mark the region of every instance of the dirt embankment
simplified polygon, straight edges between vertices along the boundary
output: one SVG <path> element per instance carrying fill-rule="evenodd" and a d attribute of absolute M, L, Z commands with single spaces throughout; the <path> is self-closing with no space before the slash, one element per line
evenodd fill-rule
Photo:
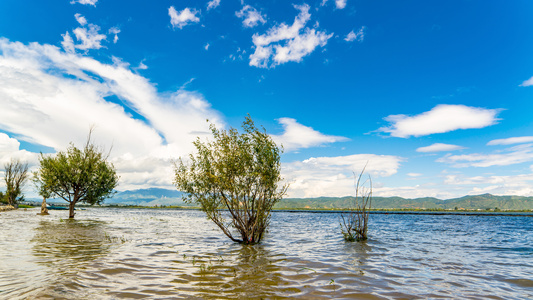
<path fill-rule="evenodd" d="M 0 206 L 0 212 L 9 211 L 9 210 L 13 210 L 16 208 L 10 205 L 6 205 L 4 206 Z"/>

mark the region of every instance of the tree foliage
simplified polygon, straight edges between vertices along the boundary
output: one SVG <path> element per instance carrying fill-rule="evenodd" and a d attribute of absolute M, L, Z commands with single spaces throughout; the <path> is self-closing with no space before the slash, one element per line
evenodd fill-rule
<path fill-rule="evenodd" d="M 0 203 L 7 205 L 8 205 L 7 197 L 6 197 L 4 193 L 0 191 Z"/>
<path fill-rule="evenodd" d="M 11 159 L 10 162 L 4 165 L 5 172 L 5 176 L 4 178 L 6 187 L 6 191 L 5 196 L 8 204 L 15 206 L 19 202 L 23 201 L 24 197 L 22 191 L 23 188 L 28 178 L 28 164 L 16 159 Z"/>
<path fill-rule="evenodd" d="M 91 134 L 90 132 L 87 141 L 83 149 L 78 149 L 71 143 L 67 150 L 58 152 L 55 156 L 48 156 L 41 153 L 39 160 L 40 164 L 40 168 L 34 173 L 34 180 L 38 193 L 45 198 L 56 197 L 62 198 L 69 203 L 69 218 L 74 218 L 74 205 L 79 202 L 93 205 L 102 203 L 107 198 L 114 194 L 114 189 L 118 183 L 118 178 L 114 167 L 111 163 L 107 161 L 108 157 L 103 151 L 91 143 Z"/>
<path fill-rule="evenodd" d="M 345 240 L 348 241 L 362 241 L 367 240 L 368 236 L 369 210 L 371 209 L 372 195 L 372 181 L 370 177 L 361 184 L 361 180 L 365 169 L 364 169 L 357 178 L 355 189 L 356 195 L 349 213 L 341 213 L 341 230 Z"/>
<path fill-rule="evenodd" d="M 272 207 L 282 198 L 287 189 L 286 185 L 280 187 L 279 183 L 282 179 L 280 175 L 280 154 L 283 150 L 278 147 L 264 129 L 260 130 L 256 128 L 251 118 L 247 116 L 242 126 L 244 133 L 240 134 L 236 129 L 218 130 L 212 123 L 210 127 L 213 137 L 213 141 L 202 142 L 199 137 L 194 143 L 197 153 L 189 155 L 189 161 L 186 165 L 181 158 L 175 163 L 175 184 L 178 189 L 186 193 L 186 200 L 190 202 L 196 202 L 211 220 L 233 241 L 247 243 L 259 243 L 270 220 Z"/>

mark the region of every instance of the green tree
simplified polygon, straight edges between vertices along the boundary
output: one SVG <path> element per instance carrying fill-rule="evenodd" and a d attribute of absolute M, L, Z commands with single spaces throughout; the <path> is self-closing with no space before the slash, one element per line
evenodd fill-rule
<path fill-rule="evenodd" d="M 22 190 L 28 178 L 28 164 L 16 159 L 11 159 L 11 161 L 4 165 L 5 172 L 5 176 L 4 178 L 6 187 L 6 191 L 5 196 L 9 205 L 16 206 L 18 202 L 24 201 L 24 196 Z"/>
<path fill-rule="evenodd" d="M 114 190 L 118 183 L 118 178 L 114 167 L 111 163 L 107 161 L 109 154 L 105 155 L 103 151 L 91 143 L 91 130 L 86 143 L 83 149 L 78 149 L 71 143 L 67 150 L 58 152 L 55 156 L 48 156 L 41 153 L 39 160 L 40 164 L 40 168 L 34 173 L 34 181 L 38 192 L 43 198 L 56 197 L 62 198 L 69 203 L 69 218 L 74 218 L 74 206 L 79 202 L 93 205 L 102 203 L 106 198 L 110 197 L 115 193 Z"/>
<path fill-rule="evenodd" d="M 251 118 L 247 116 L 242 126 L 244 133 L 240 134 L 236 129 L 231 128 L 227 131 L 216 129 L 215 124 L 210 125 L 214 140 L 210 142 L 202 142 L 199 137 L 194 143 L 197 152 L 189 156 L 189 161 L 186 165 L 181 158 L 175 163 L 175 184 L 178 189 L 186 193 L 186 201 L 197 203 L 210 219 L 233 241 L 251 244 L 260 242 L 269 223 L 272 207 L 282 198 L 286 191 L 287 185 L 280 187 L 279 183 L 282 179 L 280 175 L 280 154 L 283 150 L 278 147 L 264 129 L 260 130 L 256 128 Z"/>
<path fill-rule="evenodd" d="M 6 200 L 4 193 L 0 191 L 0 203 L 8 204 L 7 202 L 7 198 Z"/>

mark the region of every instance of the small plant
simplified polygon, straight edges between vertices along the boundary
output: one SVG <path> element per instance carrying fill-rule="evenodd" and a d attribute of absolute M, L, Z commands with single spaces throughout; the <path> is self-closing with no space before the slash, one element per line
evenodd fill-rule
<path fill-rule="evenodd" d="M 333 279 L 331 279 L 329 283 L 329 286 L 330 284 L 333 288 L 334 292 L 336 292 L 336 287 L 335 280 Z"/>
<path fill-rule="evenodd" d="M 355 189 L 356 194 L 353 205 L 349 210 L 349 213 L 341 213 L 341 230 L 345 240 L 350 242 L 367 240 L 368 234 L 369 210 L 371 209 L 372 193 L 372 181 L 370 175 L 362 184 L 361 182 L 366 166 L 357 178 Z"/>

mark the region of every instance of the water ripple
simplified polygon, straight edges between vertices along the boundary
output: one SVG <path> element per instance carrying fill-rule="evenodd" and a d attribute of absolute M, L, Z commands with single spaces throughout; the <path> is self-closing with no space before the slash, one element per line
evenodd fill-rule
<path fill-rule="evenodd" d="M 0 243 L 0 298 L 11 299 L 192 299 L 293 298 L 318 299 L 520 299 L 533 298 L 533 219 L 526 217 L 489 216 L 371 215 L 370 240 L 359 243 L 345 243 L 339 231 L 338 215 L 331 213 L 299 213 L 275 212 L 269 229 L 261 245 L 245 246 L 231 242 L 199 211 L 118 209 L 94 209 L 79 212 L 76 221 L 63 221 L 64 212 L 55 211 L 49 216 L 36 216 L 34 210 L 1 213 L 0 224 L 4 235 Z"/>

